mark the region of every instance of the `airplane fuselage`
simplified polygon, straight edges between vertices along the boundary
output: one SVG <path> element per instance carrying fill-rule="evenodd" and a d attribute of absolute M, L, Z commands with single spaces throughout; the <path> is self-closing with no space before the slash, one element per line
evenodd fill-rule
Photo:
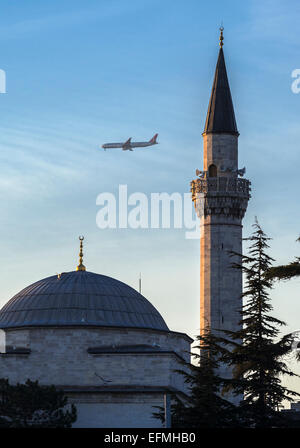
<path fill-rule="evenodd" d="M 122 143 L 120 142 L 103 144 L 102 147 L 104 149 L 120 148 L 123 150 L 128 150 L 132 151 L 134 149 L 132 148 L 145 147 L 152 146 L 158 143 L 156 141 L 158 134 L 155 134 L 153 138 L 151 140 L 144 142 L 131 142 L 131 138 L 129 138 L 126 142 Z"/>
<path fill-rule="evenodd" d="M 109 148 L 122 148 L 126 149 L 140 147 L 146 147 L 151 146 L 158 143 L 140 142 L 133 142 L 129 145 L 126 145 L 124 148 L 124 144 L 120 143 L 108 143 L 101 146 L 106 149 Z"/>

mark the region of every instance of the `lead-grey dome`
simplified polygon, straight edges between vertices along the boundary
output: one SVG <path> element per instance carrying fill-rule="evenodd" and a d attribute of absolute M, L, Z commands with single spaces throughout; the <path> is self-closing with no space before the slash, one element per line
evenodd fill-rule
<path fill-rule="evenodd" d="M 60 278 L 56 275 L 41 280 L 27 287 L 13 297 L 0 311 L 0 328 L 11 328 L 33 326 L 64 326 L 69 325 L 115 327 L 126 327 L 145 328 L 168 331 L 168 327 L 160 314 L 149 301 L 134 289 L 124 283 L 110 277 L 84 271 L 74 271 L 61 274 Z"/>

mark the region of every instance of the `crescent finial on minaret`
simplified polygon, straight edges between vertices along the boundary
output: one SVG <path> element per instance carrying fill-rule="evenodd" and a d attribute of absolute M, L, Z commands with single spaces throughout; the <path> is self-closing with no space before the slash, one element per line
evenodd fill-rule
<path fill-rule="evenodd" d="M 84 265 L 83 264 L 83 244 L 84 236 L 79 236 L 80 245 L 79 260 L 79 264 L 76 269 L 76 271 L 86 271 L 86 269 Z"/>
<path fill-rule="evenodd" d="M 222 48 L 224 44 L 223 45 L 224 36 L 223 38 L 223 33 L 224 27 L 222 26 L 218 29 L 220 29 L 219 46 Z"/>

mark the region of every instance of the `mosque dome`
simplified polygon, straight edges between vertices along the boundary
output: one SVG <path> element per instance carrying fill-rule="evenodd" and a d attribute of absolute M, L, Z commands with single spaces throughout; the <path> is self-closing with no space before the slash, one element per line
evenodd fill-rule
<path fill-rule="evenodd" d="M 79 270 L 49 277 L 36 282 L 15 295 L 0 311 L 0 328 L 8 328 L 42 326 L 86 326 L 109 327 L 130 327 L 169 331 L 164 319 L 152 304 L 137 291 L 124 283 L 113 278 L 79 269 Z"/>

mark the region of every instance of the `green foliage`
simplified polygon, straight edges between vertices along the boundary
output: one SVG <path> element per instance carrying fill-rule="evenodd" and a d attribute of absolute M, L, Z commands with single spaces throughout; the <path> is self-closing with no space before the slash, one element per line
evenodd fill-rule
<path fill-rule="evenodd" d="M 76 421 L 77 415 L 76 409 L 73 404 L 69 410 L 63 409 L 67 404 L 67 399 L 62 391 L 57 390 L 54 386 L 40 386 L 37 381 L 31 381 L 28 379 L 25 384 L 10 385 L 8 379 L 0 379 L 0 427 L 22 428 L 27 427 L 40 428 L 38 427 L 59 428 L 68 428 Z"/>
<path fill-rule="evenodd" d="M 221 428 L 237 426 L 236 413 L 236 407 L 220 395 L 220 391 L 226 380 L 218 376 L 220 353 L 219 339 L 206 331 L 203 335 L 197 337 L 200 346 L 196 347 L 200 352 L 191 354 L 196 360 L 196 364 L 183 363 L 183 369 L 176 371 L 184 376 L 186 382 L 189 386 L 189 401 L 185 402 L 177 397 L 173 397 L 173 403 L 171 408 L 172 422 L 172 427 L 186 428 Z M 164 421 L 163 409 L 160 413 L 154 415 Z"/>
<path fill-rule="evenodd" d="M 235 268 L 240 269 L 245 273 L 246 285 L 243 296 L 245 303 L 242 310 L 241 330 L 237 332 L 225 331 L 226 335 L 235 342 L 233 350 L 227 350 L 223 357 L 223 361 L 233 368 L 233 380 L 231 388 L 235 394 L 244 394 L 244 399 L 240 407 L 241 414 L 248 422 L 248 426 L 261 427 L 280 426 L 281 417 L 277 411 L 283 400 L 291 401 L 299 394 L 282 386 L 280 377 L 284 375 L 295 376 L 293 372 L 289 370 L 283 358 L 291 351 L 292 335 L 287 335 L 279 339 L 280 328 L 286 324 L 282 321 L 270 315 L 272 308 L 269 296 L 269 291 L 272 287 L 271 280 L 264 275 L 270 268 L 273 260 L 267 253 L 269 239 L 256 221 L 253 235 L 246 240 L 250 241 L 249 255 L 242 255 L 242 265 L 235 264 Z"/>
<path fill-rule="evenodd" d="M 185 409 L 186 405 L 176 394 L 170 394 L 171 402 L 171 413 L 172 427 L 179 428 L 184 427 L 185 423 L 181 418 L 182 412 Z M 153 416 L 158 419 L 164 424 L 165 424 L 165 410 L 163 406 L 152 406 L 158 410 L 158 411 L 153 413 Z"/>
<path fill-rule="evenodd" d="M 246 239 L 251 243 L 247 255 L 232 253 L 232 256 L 240 256 L 241 264 L 233 264 L 233 268 L 243 270 L 246 282 L 242 297 L 244 305 L 241 312 L 240 331 L 219 331 L 217 337 L 210 333 L 208 328 L 203 336 L 198 337 L 200 354 L 192 354 L 198 359 L 196 365 L 186 364 L 184 369 L 178 371 L 183 375 L 190 388 L 190 401 L 186 403 L 176 398 L 172 407 L 172 426 L 193 428 L 242 427 L 260 428 L 265 427 L 293 427 L 296 423 L 278 411 L 283 400 L 291 401 L 300 394 L 290 390 L 281 384 L 282 375 L 297 376 L 287 366 L 286 357 L 292 350 L 293 335 L 288 334 L 280 338 L 280 329 L 286 324 L 271 315 L 272 307 L 269 295 L 272 285 L 271 271 L 273 259 L 268 255 L 269 240 L 256 220 L 253 235 Z M 236 408 L 225 398 L 228 394 L 245 397 Z M 232 378 L 222 378 L 218 373 L 222 364 L 232 373 Z M 163 419 L 163 413 L 156 415 Z"/>
<path fill-rule="evenodd" d="M 237 425 L 236 416 L 236 407 L 224 398 L 220 392 L 226 382 L 226 380 L 219 376 L 220 361 L 222 349 L 219 339 L 207 330 L 202 335 L 197 337 L 199 353 L 193 353 L 193 357 L 197 360 L 196 365 L 191 365 L 189 369 L 180 371 L 185 376 L 185 382 L 189 384 L 190 388 L 190 405 L 184 408 L 178 406 L 175 410 L 175 418 L 185 426 L 195 428 L 201 428 L 232 427 Z"/>
<path fill-rule="evenodd" d="M 266 271 L 265 275 L 267 279 L 272 280 L 289 280 L 293 278 L 298 277 L 300 276 L 300 257 L 297 257 L 294 261 L 286 265 L 283 265 L 272 267 Z M 300 242 L 300 238 L 298 238 L 297 241 Z"/>

